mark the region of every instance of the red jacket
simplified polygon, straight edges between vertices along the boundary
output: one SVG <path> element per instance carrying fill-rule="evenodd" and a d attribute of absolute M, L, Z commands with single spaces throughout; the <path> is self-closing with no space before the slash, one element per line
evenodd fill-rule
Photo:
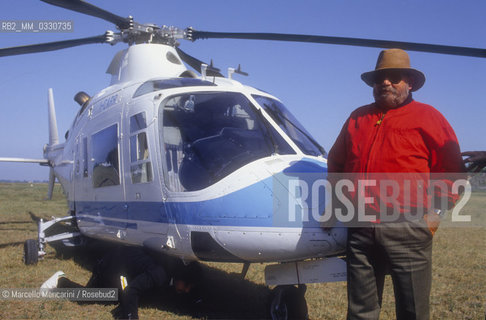
<path fill-rule="evenodd" d="M 356 179 L 370 179 L 376 181 L 376 185 L 371 184 L 363 189 L 366 193 L 361 196 L 373 197 L 372 201 L 368 198 L 366 207 L 380 213 L 380 201 L 384 201 L 388 208 L 398 205 L 401 213 L 421 207 L 426 210 L 431 207 L 440 208 L 437 204 L 441 197 L 446 197 L 448 208 L 452 207 L 459 196 L 450 192 L 454 177 L 449 173 L 463 173 L 464 168 L 457 139 L 453 130 L 441 113 L 431 106 L 411 100 L 404 105 L 394 109 L 383 110 L 372 104 L 361 107 L 352 112 L 342 129 L 328 156 L 328 172 L 333 173 L 353 173 L 352 179 L 355 184 L 355 192 L 350 192 L 350 196 L 356 203 Z M 427 191 L 429 179 L 439 179 L 447 184 L 447 190 L 438 189 L 434 192 Z M 393 194 L 392 189 L 398 185 L 400 194 Z M 387 185 L 380 183 L 384 180 L 393 181 Z"/>

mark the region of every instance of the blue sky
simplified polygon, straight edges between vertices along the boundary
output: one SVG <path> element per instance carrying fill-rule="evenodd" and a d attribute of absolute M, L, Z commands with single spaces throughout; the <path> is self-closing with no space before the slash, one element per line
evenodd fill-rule
<path fill-rule="evenodd" d="M 354 37 L 476 47 L 486 47 L 486 2 L 482 0 L 401 1 L 284 1 L 280 0 L 212 1 L 187 0 L 183 1 L 108 1 L 92 0 L 91 3 L 121 16 L 132 15 L 137 22 L 171 25 L 183 28 L 190 26 L 203 31 L 272 32 Z M 379 49 L 331 45 L 239 40 L 213 40 L 181 43 L 181 48 L 188 53 L 206 61 L 212 60 L 226 75 L 226 69 L 240 64 L 250 77 L 234 76 L 237 80 L 271 93 L 280 98 L 323 146 L 329 150 L 349 113 L 357 107 L 372 101 L 372 91 L 360 80 L 360 73 L 374 69 Z M 122 43 L 115 46 L 98 44 L 84 46 L 53 52 L 0 58 L 0 111 L 0 156 L 42 158 L 42 147 L 48 141 L 47 118 L 47 89 L 53 87 L 60 135 L 64 135 L 79 107 L 72 98 L 81 89 L 92 95 L 109 85 L 109 77 L 105 72 L 114 54 L 125 47 Z M 444 114 L 456 131 L 462 150 L 486 150 L 486 101 L 486 59 L 410 52 L 412 66 L 424 72 L 427 80 L 423 88 L 413 94 L 416 100 L 433 105 Z M 0 47 L 6 47 L 99 35 L 116 28 L 107 21 L 59 8 L 36 0 L 0 1 L 0 20 L 73 20 L 74 33 L 0 33 Z M 10 164 L 0 163 L 0 179 L 47 179 L 49 169 L 32 164 Z"/>

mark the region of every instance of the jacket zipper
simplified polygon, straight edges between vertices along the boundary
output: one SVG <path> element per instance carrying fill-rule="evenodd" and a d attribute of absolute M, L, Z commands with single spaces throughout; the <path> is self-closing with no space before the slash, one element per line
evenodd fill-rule
<path fill-rule="evenodd" d="M 375 124 L 375 126 L 378 126 L 382 124 L 380 123 L 382 123 L 386 113 L 383 113 L 381 117 Z"/>
<path fill-rule="evenodd" d="M 380 119 L 374 124 L 375 127 L 379 127 L 376 130 L 370 146 L 368 157 L 365 169 L 365 175 L 367 179 L 368 177 L 368 171 L 372 154 L 373 154 L 373 148 L 375 144 L 377 136 L 384 119 L 386 112 L 383 112 L 381 115 Z"/>
<path fill-rule="evenodd" d="M 374 127 L 377 127 L 373 138 L 370 147 L 367 161 L 364 176 L 365 174 L 365 179 L 368 180 L 369 178 L 369 171 L 370 161 L 373 154 L 373 149 L 375 145 L 377 137 L 384 119 L 386 112 L 383 112 L 380 117 L 380 118 L 374 125 Z M 365 188 L 364 192 L 364 196 L 367 197 L 368 193 Z M 380 219 L 378 216 L 376 221 L 373 222 L 378 222 L 378 224 Z"/>

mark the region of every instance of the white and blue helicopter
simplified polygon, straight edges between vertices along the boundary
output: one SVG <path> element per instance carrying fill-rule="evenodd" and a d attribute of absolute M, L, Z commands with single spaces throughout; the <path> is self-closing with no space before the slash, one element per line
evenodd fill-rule
<path fill-rule="evenodd" d="M 339 44 L 385 48 L 396 47 L 408 50 L 486 57 L 486 50 L 470 48 L 337 37 L 265 33 L 223 33 L 137 23 L 131 17 L 124 18 L 80 0 L 41 0 L 47 3 L 103 19 L 115 24 L 119 31 L 87 38 L 0 49 L 0 56 L 6 56 L 49 51 L 93 43 L 127 43 L 128 47 L 115 55 L 107 71 L 111 76 L 111 85 L 91 97 L 82 91 L 74 97 L 81 107 L 62 143 L 58 135 L 52 90 L 49 91 L 49 142 L 44 149 L 44 159 L 1 158 L 0 161 L 36 162 L 50 167 L 49 198 L 57 178 L 67 198 L 69 210 L 68 216 L 40 223 L 38 240 L 27 240 L 24 247 L 25 263 L 34 264 L 44 255 L 47 242 L 63 241 L 67 244 L 78 236 L 135 246 L 140 246 L 187 260 L 243 263 L 243 276 L 251 263 L 261 262 L 276 263 L 266 267 L 265 277 L 267 285 L 277 285 L 275 298 L 271 305 L 272 318 L 288 318 L 291 301 L 285 298 L 287 290 L 306 283 L 345 280 L 345 262 L 341 259 L 346 241 L 346 229 L 339 225 L 322 229 L 319 218 L 325 207 L 324 189 L 320 183 L 327 175 L 326 152 L 276 97 L 232 79 L 232 73 L 242 73 L 241 69 L 229 69 L 226 78 L 217 69 L 187 54 L 179 48 L 179 40 L 219 38 L 274 40 Z M 46 237 L 45 231 L 53 225 L 70 220 L 78 231 Z M 200 73 L 189 70 L 184 62 Z M 307 185 L 316 188 L 304 188 L 302 181 Z"/>

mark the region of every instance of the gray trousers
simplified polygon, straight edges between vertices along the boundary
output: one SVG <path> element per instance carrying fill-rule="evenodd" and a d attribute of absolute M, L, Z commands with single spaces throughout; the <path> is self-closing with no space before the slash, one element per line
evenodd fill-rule
<path fill-rule="evenodd" d="M 381 307 L 385 274 L 391 274 L 395 296 L 396 310 L 396 316 L 397 320 L 429 319 L 429 299 L 431 286 L 432 242 L 432 236 L 424 220 L 410 222 L 383 223 L 361 228 L 348 228 L 347 259 L 348 319 L 378 319 Z"/>

